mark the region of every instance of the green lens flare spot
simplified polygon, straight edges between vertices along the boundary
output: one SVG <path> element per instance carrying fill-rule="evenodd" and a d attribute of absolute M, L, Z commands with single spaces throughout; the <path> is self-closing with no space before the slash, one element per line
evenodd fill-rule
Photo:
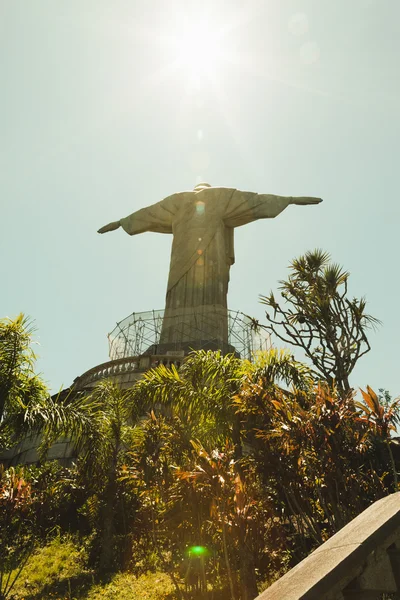
<path fill-rule="evenodd" d="M 188 549 L 189 556 L 198 556 L 196 557 L 206 556 L 208 552 L 206 547 L 200 546 L 193 546 Z"/>

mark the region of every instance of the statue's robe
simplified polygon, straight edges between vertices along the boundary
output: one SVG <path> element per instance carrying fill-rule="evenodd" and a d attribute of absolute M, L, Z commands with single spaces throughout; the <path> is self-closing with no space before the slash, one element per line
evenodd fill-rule
<path fill-rule="evenodd" d="M 289 205 L 291 197 L 285 197 L 241 191 L 234 189 L 218 187 L 211 187 L 200 190 L 176 193 L 149 207 L 140 210 L 119 221 L 127 234 L 134 235 L 147 231 L 173 234 L 173 240 L 164 319 L 160 344 L 170 348 L 188 345 L 194 348 L 204 347 L 207 342 L 214 341 L 218 347 L 226 347 L 228 342 L 227 298 L 230 266 L 234 264 L 234 228 L 262 218 L 274 218 Z"/>

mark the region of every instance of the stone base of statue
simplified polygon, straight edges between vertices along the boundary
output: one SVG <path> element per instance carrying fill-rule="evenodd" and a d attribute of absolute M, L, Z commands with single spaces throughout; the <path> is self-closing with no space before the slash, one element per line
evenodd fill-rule
<path fill-rule="evenodd" d="M 160 345 L 167 347 L 168 344 L 179 348 L 187 348 L 200 349 L 204 347 L 203 343 L 211 342 L 212 349 L 223 349 L 228 346 L 228 312 L 227 307 L 219 304 L 214 304 L 204 305 L 173 308 L 168 306 L 164 312 L 159 342 Z"/>
<path fill-rule="evenodd" d="M 176 350 L 176 345 L 170 342 L 157 344 L 154 344 L 147 349 L 144 353 L 144 355 L 158 355 L 162 356 L 165 355 L 170 356 L 183 357 L 195 350 L 205 350 L 220 351 L 223 355 L 230 354 L 234 354 L 239 357 L 240 355 L 231 344 L 221 342 L 218 338 L 206 340 L 193 340 L 180 343 L 180 350 Z"/>

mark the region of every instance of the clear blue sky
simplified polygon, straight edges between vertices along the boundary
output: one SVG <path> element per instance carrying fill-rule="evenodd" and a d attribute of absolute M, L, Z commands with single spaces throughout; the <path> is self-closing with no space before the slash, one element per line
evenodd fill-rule
<path fill-rule="evenodd" d="M 290 207 L 275 220 L 261 221 L 236 230 L 236 265 L 232 268 L 228 305 L 261 319 L 264 313 L 257 297 L 277 288 L 277 281 L 285 277 L 290 259 L 319 246 L 351 272 L 350 293 L 367 297 L 369 312 L 384 322 L 379 331 L 371 335 L 372 352 L 360 361 L 351 382 L 356 386 L 384 387 L 399 395 L 398 359 L 400 286 L 398 274 L 400 88 L 399 77 L 400 35 L 400 0 L 209 1 L 143 0 L 0 0 L 0 124 L 1 273 L 0 316 L 13 316 L 22 311 L 36 320 L 40 370 L 53 390 L 68 384 L 78 375 L 108 358 L 107 333 L 129 313 L 164 307 L 171 236 L 149 233 L 130 238 L 121 230 L 101 237 L 95 231 L 107 222 L 123 217 L 176 191 L 191 189 L 199 179 L 218 185 L 266 193 L 321 196 L 325 203 L 316 207 Z"/>

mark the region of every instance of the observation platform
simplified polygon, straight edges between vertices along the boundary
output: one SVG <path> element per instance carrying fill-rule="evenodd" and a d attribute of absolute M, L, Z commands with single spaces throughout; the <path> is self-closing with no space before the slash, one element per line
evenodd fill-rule
<path fill-rule="evenodd" d="M 269 350 L 271 346 L 270 336 L 265 332 L 255 332 L 252 320 L 241 312 L 228 310 L 228 340 L 214 339 L 202 339 L 201 329 L 196 333 L 197 340 L 191 341 L 179 340 L 179 331 L 176 343 L 160 344 L 161 333 L 163 328 L 164 310 L 155 310 L 146 312 L 134 313 L 119 322 L 108 336 L 110 360 L 90 369 L 74 380 L 73 388 L 77 390 L 89 389 L 95 386 L 98 381 L 108 378 L 117 382 L 124 388 L 130 388 L 146 371 L 163 363 L 167 367 L 173 364 L 178 368 L 186 356 L 193 350 L 219 350 L 224 354 L 232 353 L 241 358 L 251 360 L 256 352 Z"/>

